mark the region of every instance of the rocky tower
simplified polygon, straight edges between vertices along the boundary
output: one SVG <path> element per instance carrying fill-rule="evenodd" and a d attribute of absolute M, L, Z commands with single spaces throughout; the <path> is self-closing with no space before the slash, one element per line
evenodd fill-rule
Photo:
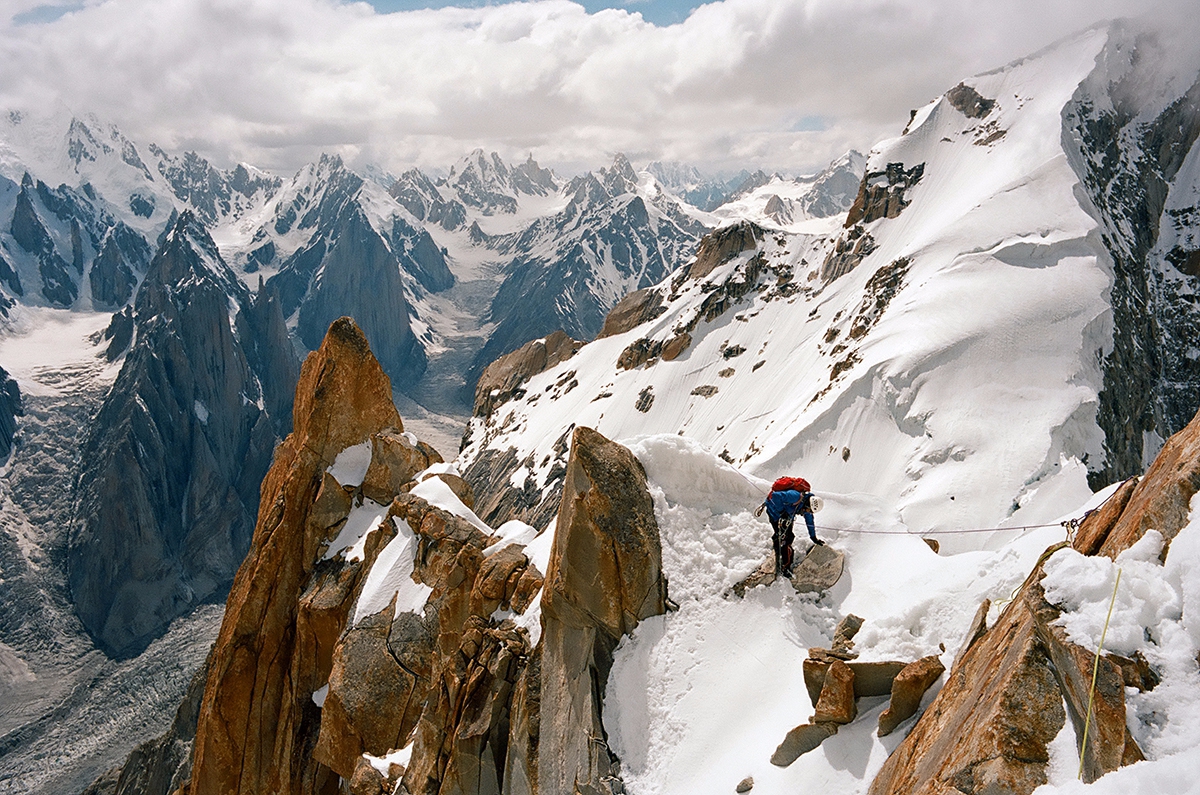
<path fill-rule="evenodd" d="M 589 792 L 604 793 L 623 792 L 619 785 L 619 762 L 607 746 L 602 719 L 602 700 L 617 643 L 643 619 L 666 612 L 667 585 L 662 573 L 661 543 L 643 468 L 630 451 L 588 428 L 576 428 L 542 601 L 543 619 L 540 742 L 536 791 L 544 793 Z"/>
<path fill-rule="evenodd" d="M 195 740 L 192 794 L 322 791 L 328 777 L 310 760 L 309 749 L 296 745 L 306 736 L 305 725 L 320 718 L 310 695 L 326 681 L 332 649 L 328 644 L 341 630 L 335 625 L 327 634 L 318 620 L 302 626 L 299 615 L 302 592 L 315 570 L 323 527 L 317 527 L 324 504 L 345 502 L 340 487 L 321 478 L 339 452 L 387 428 L 403 429 L 391 397 L 391 383 L 372 354 L 363 333 L 347 317 L 334 322 L 320 348 L 305 360 L 297 388 L 293 431 L 276 451 L 274 462 L 262 485 L 259 515 L 250 552 L 238 572 L 227 602 L 227 612 L 212 655 Z"/>
<path fill-rule="evenodd" d="M 186 211 L 168 232 L 137 294 L 133 324 L 135 340 L 84 444 L 76 524 L 71 530 L 68 571 L 72 600 L 87 630 L 109 655 L 134 655 L 163 632 L 171 620 L 204 601 L 222 597 L 248 547 L 258 500 L 258 487 L 288 415 L 296 365 L 280 313 L 265 299 L 256 302 L 223 261 L 202 225 Z"/>
<path fill-rule="evenodd" d="M 279 448 L 264 485 L 254 544 L 234 583 L 221 633 L 209 658 L 187 793 L 316 793 L 393 791 L 399 785 L 412 794 L 566 792 L 576 780 L 608 793 L 619 778 L 619 761 L 605 747 L 600 701 L 618 640 L 641 620 L 666 610 L 659 535 L 643 469 L 629 451 L 587 428 L 575 430 L 567 485 L 551 559 L 540 645 L 511 619 L 532 609 L 544 579 L 520 545 L 501 542 L 478 525 L 410 493 L 413 477 L 439 458 L 406 435 L 391 400 L 390 384 L 355 324 L 345 317 L 333 323 L 321 347 L 306 360 L 296 391 L 295 430 Z M 176 755 L 155 755 L 157 746 L 177 748 L 190 734 L 185 728 L 132 758 L 119 780 L 181 780 L 188 775 L 146 769 L 177 762 Z M 374 500 L 384 518 L 360 538 L 361 555 L 328 550 L 354 509 Z M 328 470 L 341 452 L 369 439 L 372 454 L 362 484 L 342 487 Z M 406 764 L 378 770 L 382 757 L 403 746 L 411 749 Z M 460 478 L 441 476 L 466 505 L 474 499 Z M 107 790 L 158 794 L 157 788 Z M 411 603 L 414 586 L 424 604 Z"/>

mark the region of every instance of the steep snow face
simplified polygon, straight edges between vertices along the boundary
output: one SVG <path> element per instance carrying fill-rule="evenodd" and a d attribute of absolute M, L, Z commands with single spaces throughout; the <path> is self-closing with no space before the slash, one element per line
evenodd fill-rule
<path fill-rule="evenodd" d="M 914 531 L 1040 521 L 1088 497 L 1085 461 L 1100 455 L 1101 437 L 1095 420 L 1100 377 L 1097 361 L 1112 335 L 1106 292 L 1112 282 L 1093 219 L 1078 205 L 1077 180 L 1060 145 L 1061 112 L 1105 43 L 1105 31 L 1090 31 L 1032 58 L 968 82 L 991 106 L 983 117 L 964 114 L 962 97 L 943 97 L 918 113 L 909 133 L 878 146 L 867 159 L 868 185 L 893 194 L 891 209 L 865 215 L 838 236 L 757 231 L 758 248 L 681 271 L 655 289 L 665 311 L 646 325 L 587 345 L 576 357 L 529 381 L 526 396 L 473 423 L 459 468 L 512 448 L 520 465 L 510 481 L 551 495 L 562 462 L 554 444 L 572 424 L 589 425 L 612 438 L 664 432 L 692 438 L 751 474 L 803 473 L 820 491 L 869 494 L 895 509 L 895 520 Z M 671 362 L 651 357 L 686 332 L 689 341 Z"/>

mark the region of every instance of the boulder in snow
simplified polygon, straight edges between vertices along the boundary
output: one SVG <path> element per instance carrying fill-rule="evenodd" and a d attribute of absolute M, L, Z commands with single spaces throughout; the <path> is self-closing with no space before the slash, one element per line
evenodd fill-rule
<path fill-rule="evenodd" d="M 781 767 L 786 767 L 790 765 L 800 756 L 815 749 L 826 739 L 837 733 L 839 724 L 828 722 L 802 724 L 789 731 L 771 757 L 771 764 Z"/>
<path fill-rule="evenodd" d="M 878 734 L 883 737 L 891 733 L 902 722 L 916 713 L 923 695 L 941 676 L 945 669 L 936 655 L 931 655 L 909 664 L 893 680 L 890 706 L 880 715 Z"/>
<path fill-rule="evenodd" d="M 839 724 L 851 723 L 857 715 L 857 711 L 854 692 L 854 674 L 851 668 L 840 660 L 833 660 L 827 668 L 813 720 L 817 723 L 828 722 Z"/>
<path fill-rule="evenodd" d="M 819 592 L 827 590 L 835 585 L 841 577 L 844 565 L 844 555 L 827 544 L 814 546 L 795 568 L 791 581 L 796 591 L 800 593 Z"/>

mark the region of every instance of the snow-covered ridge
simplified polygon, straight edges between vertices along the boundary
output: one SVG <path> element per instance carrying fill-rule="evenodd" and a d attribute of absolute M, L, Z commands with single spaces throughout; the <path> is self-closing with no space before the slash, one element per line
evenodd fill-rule
<path fill-rule="evenodd" d="M 1090 31 L 1035 58 L 969 82 L 996 105 L 984 119 L 970 119 L 943 98 L 923 111 L 907 134 L 879 145 L 868 158 L 867 171 L 885 170 L 888 162 L 925 169 L 898 214 L 856 225 L 870 244 L 846 274 L 834 279 L 824 267 L 845 235 L 760 231 L 757 250 L 733 257 L 697 281 L 678 272 L 656 288 L 665 312 L 630 332 L 590 343 L 575 357 L 529 381 L 527 397 L 502 407 L 490 420 L 476 420 L 459 465 L 465 470 L 487 450 L 515 449 L 516 460 L 530 462 L 512 477 L 532 488 L 554 490 L 555 442 L 571 424 L 591 426 L 613 439 L 660 432 L 685 435 L 756 475 L 801 470 L 818 487 L 836 493 L 870 493 L 894 511 L 883 524 L 921 530 L 1041 520 L 1088 498 L 1085 462 L 1099 455 L 1101 435 L 1094 422 L 1101 377 L 1096 362 L 1112 330 L 1105 294 L 1110 278 L 1094 220 L 1078 205 L 1075 176 L 1060 145 L 1061 109 L 1090 70 L 1105 41 L 1105 31 Z M 653 359 L 630 370 L 616 366 L 624 350 L 640 338 L 663 345 L 685 331 L 691 341 L 672 361 Z M 558 386 L 570 371 L 578 385 L 567 391 Z"/>

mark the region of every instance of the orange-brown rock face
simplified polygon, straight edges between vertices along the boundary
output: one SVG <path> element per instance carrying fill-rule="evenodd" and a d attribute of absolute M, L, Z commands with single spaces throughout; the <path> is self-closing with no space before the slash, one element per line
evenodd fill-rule
<path fill-rule="evenodd" d="M 878 726 L 879 737 L 889 735 L 899 724 L 916 713 L 922 698 L 927 690 L 941 677 L 945 669 L 937 656 L 928 656 L 907 665 L 893 680 L 889 707 L 880 716 Z"/>
<path fill-rule="evenodd" d="M 823 685 L 815 709 L 813 722 L 830 722 L 840 724 L 851 723 L 857 715 L 857 711 L 854 690 L 854 672 L 841 660 L 833 660 L 826 671 Z"/>
<path fill-rule="evenodd" d="M 541 339 L 533 340 L 515 351 L 500 357 L 487 366 L 477 382 L 474 403 L 474 416 L 486 417 L 497 407 L 514 396 L 522 385 L 533 376 L 571 358 L 584 343 L 573 339 L 560 329 Z"/>
<path fill-rule="evenodd" d="M 310 582 L 324 541 L 309 520 L 323 482 L 321 475 L 340 451 L 386 428 L 403 427 L 392 401 L 390 382 L 371 353 L 367 341 L 353 322 L 345 318 L 335 321 L 322 344 L 304 363 L 296 395 L 293 432 L 277 449 L 274 462 L 262 486 L 260 510 L 251 550 L 238 572 L 229 596 L 224 621 L 214 648 L 197 728 L 190 793 L 197 794 L 324 792 L 336 787 L 336 778 L 310 760 L 309 750 L 319 713 L 310 695 L 327 681 L 332 650 L 346 615 L 317 616 L 329 601 L 344 602 L 371 561 L 361 561 L 350 571 L 335 572 L 327 563 L 323 585 Z M 310 584 L 309 601 L 316 610 L 312 622 L 301 622 L 302 596 Z M 319 512 L 327 521 L 340 498 L 327 494 Z M 320 597 L 326 586 L 341 595 L 331 600 Z M 368 545 L 368 556 L 379 548 L 379 542 Z"/>
<path fill-rule="evenodd" d="M 1023 600 L 1014 600 L 984 637 L 973 645 L 906 739 L 892 753 L 871 785 L 869 795 L 941 795 L 946 792 L 1025 794 L 1046 782 L 1047 746 L 1065 723 L 1062 701 L 1045 648 L 1037 637 L 1031 616 Z"/>
<path fill-rule="evenodd" d="M 665 612 L 666 583 L 662 575 L 660 536 L 642 466 L 627 449 L 586 428 L 574 429 L 563 497 L 542 597 L 543 618 L 540 746 L 538 755 L 537 790 L 546 795 L 579 791 L 609 793 L 618 774 L 616 762 L 605 745 L 600 701 L 612 663 L 612 652 L 622 636 L 634 629 L 641 620 Z"/>
<path fill-rule="evenodd" d="M 766 231 L 752 222 L 742 220 L 738 224 L 718 229 L 704 237 L 699 244 L 696 257 L 687 270 L 687 278 L 698 279 L 705 277 L 714 270 L 743 252 L 755 249 L 766 236 Z"/>
<path fill-rule="evenodd" d="M 542 579 L 520 546 L 512 545 L 486 552 L 494 540 L 469 523 L 409 493 L 399 494 L 388 511 L 414 531 L 417 542 L 412 579 L 432 589 L 421 613 L 397 612 L 394 604 L 346 629 L 337 643 L 314 757 L 346 780 L 360 773 L 362 753 L 378 757 L 412 743 L 410 762 L 402 772 L 404 789 L 411 794 L 501 792 L 504 779 L 535 769 L 536 737 L 530 737 L 530 711 L 536 717 L 536 687 L 531 700 L 527 674 L 530 649 L 528 633 L 508 620 L 493 617 L 497 609 L 524 612 L 532 597 L 520 598 L 523 583 L 535 593 Z"/>
<path fill-rule="evenodd" d="M 1141 538 L 1147 529 L 1155 529 L 1162 533 L 1168 542 L 1187 524 L 1191 498 L 1200 488 L 1200 412 L 1188 425 L 1169 439 L 1145 475 L 1133 491 L 1127 504 L 1101 546 L 1099 553 L 1112 558 Z M 1169 547 L 1164 547 L 1164 559 Z"/>
<path fill-rule="evenodd" d="M 965 793 L 1029 793 L 1046 780 L 1047 744 L 1070 716 L 1078 739 L 1083 735 L 1096 655 L 1070 641 L 1056 622 L 1060 611 L 1046 601 L 1040 583 L 1044 573 L 1039 564 L 995 624 L 961 651 L 945 685 L 913 729 L 884 765 L 870 788 L 870 795 L 937 793 L 956 790 Z M 1187 427 L 1171 438 L 1141 481 L 1129 480 L 1082 524 L 1072 546 L 1082 554 L 1101 554 L 1114 558 L 1153 527 L 1170 540 L 1186 525 L 1191 498 L 1200 488 L 1200 414 Z M 1107 657 L 1099 662 L 1087 747 L 1083 752 L 1083 775 L 1086 782 L 1141 759 L 1143 754 L 1126 727 L 1124 685 L 1145 686 L 1148 673 L 1135 659 L 1123 662 Z"/>
<path fill-rule="evenodd" d="M 1127 505 L 1140 479 L 1135 477 L 1125 481 L 1104 504 L 1086 516 L 1076 532 L 1071 546 L 1083 555 L 1096 555 Z"/>
<path fill-rule="evenodd" d="M 622 298 L 607 315 L 597 339 L 608 337 L 625 332 L 662 314 L 665 310 L 661 296 L 650 287 L 630 293 Z"/>
<path fill-rule="evenodd" d="M 1061 613 L 1046 601 L 1041 587 L 1036 579 L 1027 586 L 1023 596 L 1034 618 L 1035 630 L 1047 650 L 1078 739 L 1083 738 L 1085 718 L 1091 700 L 1092 717 L 1088 727 L 1088 743 L 1083 752 L 1083 779 L 1087 784 L 1131 762 L 1143 759 L 1142 753 L 1127 729 L 1123 670 L 1119 665 L 1104 657 L 1095 668 L 1096 674 L 1095 691 L 1091 690 L 1093 668 L 1096 663 L 1095 655 L 1070 641 L 1062 627 L 1054 625 Z"/>

